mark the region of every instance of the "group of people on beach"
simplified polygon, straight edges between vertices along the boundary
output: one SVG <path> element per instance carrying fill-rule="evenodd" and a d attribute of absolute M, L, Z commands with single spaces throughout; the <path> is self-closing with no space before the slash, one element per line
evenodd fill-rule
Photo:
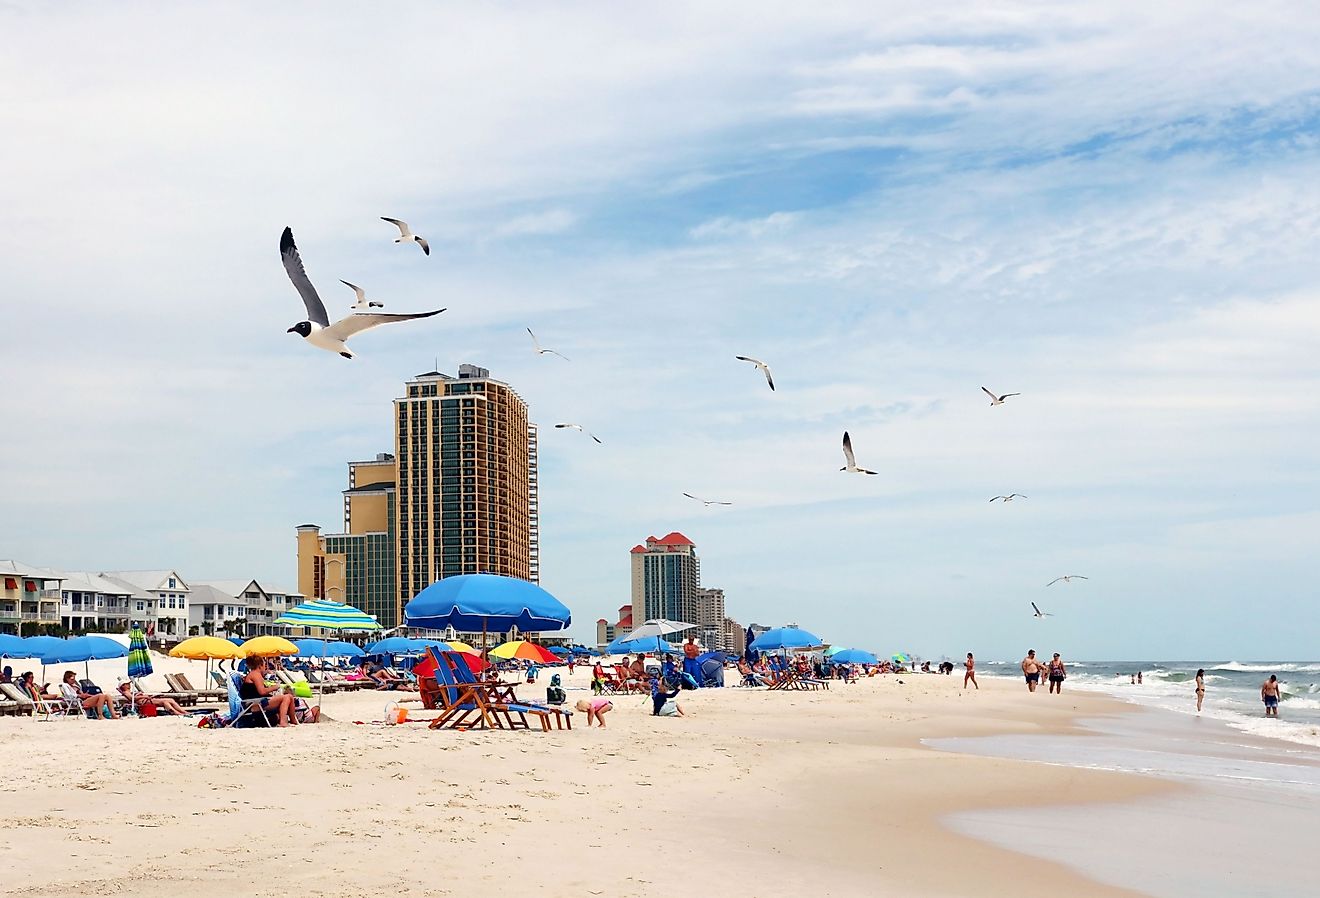
<path fill-rule="evenodd" d="M 1067 677 L 1067 669 L 1060 653 L 1055 652 L 1048 662 L 1037 660 L 1035 649 L 1030 649 L 1020 664 L 1028 690 L 1034 693 L 1043 677 L 1048 681 L 1048 691 L 1052 694 L 1062 692 L 1063 684 Z"/>

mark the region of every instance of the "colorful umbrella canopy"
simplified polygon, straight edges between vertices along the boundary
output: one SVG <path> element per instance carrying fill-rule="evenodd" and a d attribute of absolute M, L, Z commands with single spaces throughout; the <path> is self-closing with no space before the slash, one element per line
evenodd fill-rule
<path fill-rule="evenodd" d="M 249 657 L 262 657 L 295 655 L 299 654 L 299 649 L 294 643 L 282 637 L 267 635 L 250 638 L 240 647 L 246 651 Z"/>
<path fill-rule="evenodd" d="M 803 648 L 822 645 L 822 641 L 812 633 L 795 627 L 783 627 L 769 630 L 757 637 L 751 647 L 759 651 L 796 648 Z"/>
<path fill-rule="evenodd" d="M 130 632 L 127 662 L 127 673 L 130 678 L 144 677 L 153 674 L 153 668 L 150 658 L 146 638 L 141 628 L 135 628 Z"/>
<path fill-rule="evenodd" d="M 211 636 L 198 636 L 183 641 L 170 650 L 169 656 L 195 660 L 216 659 L 240 659 L 246 657 L 246 650 L 222 638 Z"/>
<path fill-rule="evenodd" d="M 571 623 L 571 612 L 554 596 L 530 581 L 492 574 L 468 574 L 447 577 L 423 589 L 405 606 L 405 621 L 409 626 L 439 629 L 451 626 L 461 631 L 490 630 L 498 632 L 516 627 L 521 631 L 548 631 L 566 629 Z"/>
<path fill-rule="evenodd" d="M 901 664 L 909 663 L 910 659 L 909 656 L 903 653 L 894 653 L 890 658 L 895 662 Z"/>
<path fill-rule="evenodd" d="M 42 664 L 56 664 L 80 661 L 100 660 L 124 657 L 128 654 L 128 647 L 114 640 L 101 636 L 82 636 L 63 641 L 62 645 L 41 654 L 39 659 Z"/>
<path fill-rule="evenodd" d="M 272 623 L 276 624 L 309 628 L 334 629 L 356 631 L 375 631 L 383 628 L 375 618 L 352 606 L 324 599 L 314 599 L 305 602 L 287 611 Z"/>
<path fill-rule="evenodd" d="M 464 642 L 458 641 L 453 641 L 443 644 L 452 650 L 466 654 L 479 655 L 479 653 L 475 648 Z"/>
<path fill-rule="evenodd" d="M 489 651 L 491 657 L 508 660 L 514 658 L 534 661 L 540 663 L 553 663 L 559 661 L 556 656 L 541 646 L 524 640 L 515 640 L 503 644 Z"/>
<path fill-rule="evenodd" d="M 846 647 L 840 646 L 832 646 L 823 653 L 827 657 L 832 657 L 840 652 L 848 650 Z"/>

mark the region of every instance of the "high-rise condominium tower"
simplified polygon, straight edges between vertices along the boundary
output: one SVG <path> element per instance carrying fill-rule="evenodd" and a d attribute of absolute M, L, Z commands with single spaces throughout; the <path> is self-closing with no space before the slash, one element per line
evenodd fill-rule
<path fill-rule="evenodd" d="M 455 378 L 433 370 L 406 383 L 406 395 L 395 400 L 397 585 L 404 602 L 433 582 L 454 574 L 492 573 L 539 581 L 536 427 L 529 423 L 526 404 L 509 385 L 492 379 L 486 369 L 464 363 Z"/>
<path fill-rule="evenodd" d="M 698 591 L 700 584 L 700 564 L 693 542 L 681 533 L 673 532 L 661 538 L 651 537 L 631 550 L 631 568 L 632 624 L 637 626 L 650 619 L 662 618 L 696 624 L 699 616 Z"/>

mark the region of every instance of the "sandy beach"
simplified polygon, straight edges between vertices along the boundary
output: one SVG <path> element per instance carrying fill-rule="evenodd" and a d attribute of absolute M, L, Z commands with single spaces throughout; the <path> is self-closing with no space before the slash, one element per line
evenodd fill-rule
<path fill-rule="evenodd" d="M 471 894 L 475 888 L 521 881 L 552 895 L 651 896 L 700 883 L 760 896 L 800 890 L 847 897 L 891 890 L 940 896 L 1008 896 L 1047 888 L 1090 897 L 1138 894 L 1089 882 L 1067 868 L 956 834 L 939 821 L 950 812 L 1123 801 L 1178 788 L 1141 777 L 936 751 L 921 746 L 921 739 L 1020 733 L 1022 738 L 1072 732 L 1075 718 L 1131 713 L 1119 702 L 1092 694 L 1029 695 L 1012 679 L 983 678 L 980 692 L 962 692 L 960 678 L 919 675 L 879 677 L 813 694 L 727 688 L 684 694 L 687 719 L 653 719 L 647 697 L 620 698 L 604 729 L 557 732 L 455 732 L 376 724 L 393 696 L 377 692 L 334 694 L 324 700 L 330 722 L 282 730 L 206 730 L 185 719 L 127 720 L 123 722 L 0 720 L 0 763 L 9 774 L 0 788 L 7 838 L 0 841 L 4 895 L 227 895 L 260 886 L 314 896 Z M 201 665 L 163 658 L 156 673 L 183 668 L 198 682 Z M 568 682 L 570 702 L 586 693 L 587 671 L 580 668 Z M 118 662 L 103 662 L 93 677 L 113 684 Z"/>

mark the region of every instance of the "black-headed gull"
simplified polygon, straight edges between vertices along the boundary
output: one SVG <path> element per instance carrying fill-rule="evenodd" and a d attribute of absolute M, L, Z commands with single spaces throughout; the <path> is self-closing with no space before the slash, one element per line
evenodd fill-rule
<path fill-rule="evenodd" d="M 333 324 L 329 320 L 325 307 L 305 271 L 290 228 L 286 227 L 281 235 L 280 252 L 285 270 L 304 303 L 309 318 L 289 328 L 286 332 L 299 334 L 310 344 L 317 348 L 336 353 L 350 360 L 353 356 L 345 342 L 355 334 L 384 324 L 430 317 L 446 310 L 442 309 L 417 314 L 354 313 Z"/>
<path fill-rule="evenodd" d="M 995 406 L 1003 404 L 1006 399 L 1013 396 L 1018 396 L 1022 394 L 1018 393 L 1012 393 L 997 395 L 984 386 L 981 389 L 991 398 L 991 406 Z"/>
<path fill-rule="evenodd" d="M 857 467 L 849 433 L 845 431 L 843 435 L 842 446 L 846 462 L 845 466 L 838 470 L 852 473 L 856 473 L 874 475 L 878 473 L 872 470 Z"/>
<path fill-rule="evenodd" d="M 708 507 L 712 505 L 730 506 L 734 503 L 728 501 L 712 500 L 707 500 L 686 492 L 682 492 L 684 496 L 699 502 Z"/>
<path fill-rule="evenodd" d="M 428 243 L 423 237 L 413 234 L 408 223 L 403 221 L 386 217 L 381 217 L 383 221 L 390 223 L 396 226 L 400 232 L 400 236 L 393 241 L 397 244 L 412 242 L 417 243 L 428 257 L 430 252 Z"/>
<path fill-rule="evenodd" d="M 552 354 L 557 356 L 566 361 L 570 361 L 567 357 L 552 349 L 542 348 L 539 343 L 535 335 L 530 328 L 526 328 L 532 340 L 535 352 L 539 355 Z"/>
<path fill-rule="evenodd" d="M 573 423 L 558 423 L 553 426 L 558 429 L 572 429 L 583 433 L 589 436 L 599 444 L 603 443 L 600 439 L 592 433 L 584 429 L 581 425 Z"/>
<path fill-rule="evenodd" d="M 763 362 L 755 358 L 742 356 L 739 355 L 734 357 L 739 360 L 751 363 L 764 375 L 771 390 L 774 392 L 775 388 L 770 367 Z"/>
<path fill-rule="evenodd" d="M 1051 586 L 1058 582 L 1070 583 L 1074 579 L 1089 579 L 1088 577 L 1081 575 L 1065 575 L 1056 578 L 1048 583 L 1047 586 Z"/>
<path fill-rule="evenodd" d="M 1028 498 L 1026 495 L 1013 493 L 1005 496 L 1002 495 L 994 497 L 989 501 L 992 503 L 997 500 L 1001 500 L 1006 503 L 1012 501 L 1016 498 Z"/>
<path fill-rule="evenodd" d="M 1042 612 L 1034 602 L 1031 603 L 1034 613 L 1034 617 L 1040 619 L 1053 615 L 1049 613 Z"/>
<path fill-rule="evenodd" d="M 348 286 L 354 291 L 356 298 L 354 303 L 349 307 L 356 312 L 367 311 L 371 308 L 383 308 L 383 304 L 375 301 L 368 301 L 362 288 L 341 279 L 340 282 Z"/>

